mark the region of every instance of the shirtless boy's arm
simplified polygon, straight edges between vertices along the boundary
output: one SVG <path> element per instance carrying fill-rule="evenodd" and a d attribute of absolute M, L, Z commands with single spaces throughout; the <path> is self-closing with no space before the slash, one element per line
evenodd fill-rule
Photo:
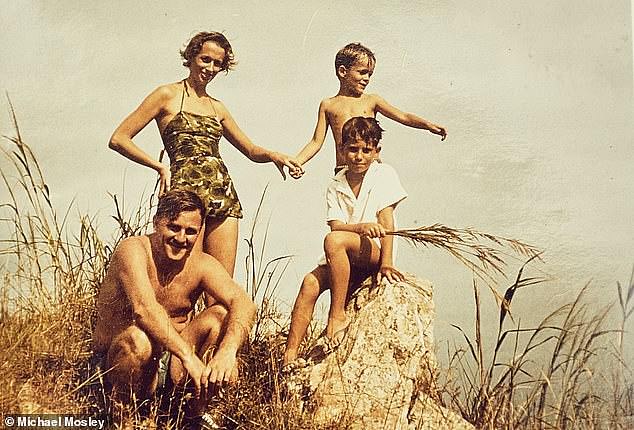
<path fill-rule="evenodd" d="M 424 119 L 412 113 L 406 113 L 391 105 L 381 97 L 377 95 L 372 95 L 375 102 L 375 112 L 380 113 L 390 119 L 410 127 L 427 130 L 433 133 L 441 136 L 441 140 L 445 140 L 447 133 L 444 127 L 438 125 Z"/>
<path fill-rule="evenodd" d="M 319 106 L 318 117 L 316 126 L 313 135 L 311 139 L 298 154 L 296 157 L 297 161 L 302 165 L 309 161 L 321 148 L 325 140 L 326 134 L 329 126 L 326 114 L 326 108 L 327 100 L 323 100 Z"/>
<path fill-rule="evenodd" d="M 194 352 L 192 346 L 188 345 L 174 327 L 165 308 L 159 304 L 147 274 L 148 257 L 140 238 L 135 237 L 122 241 L 113 255 L 109 270 L 113 270 L 116 275 L 116 281 L 125 293 L 130 303 L 135 323 L 152 339 L 171 352 L 182 361 L 183 365 L 199 392 L 205 368 L 202 362 Z"/>
<path fill-rule="evenodd" d="M 228 382 L 236 363 L 237 352 L 248 336 L 255 318 L 256 306 L 247 294 L 230 276 L 217 260 L 203 253 L 204 260 L 199 264 L 204 270 L 201 282 L 206 293 L 222 304 L 228 311 L 226 318 L 225 332 L 221 342 L 207 366 L 210 371 L 209 382 L 214 383 Z"/>

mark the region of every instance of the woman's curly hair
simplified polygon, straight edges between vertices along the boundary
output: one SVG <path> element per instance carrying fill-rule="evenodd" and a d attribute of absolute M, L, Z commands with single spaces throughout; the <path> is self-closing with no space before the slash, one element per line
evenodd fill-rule
<path fill-rule="evenodd" d="M 180 52 L 185 67 L 189 67 L 192 61 L 200 52 L 204 43 L 209 42 L 213 42 L 225 50 L 225 57 L 222 66 L 222 70 L 226 72 L 235 68 L 236 62 L 231 45 L 227 38 L 220 32 L 199 32 L 191 38 L 186 47 L 182 50 Z"/>

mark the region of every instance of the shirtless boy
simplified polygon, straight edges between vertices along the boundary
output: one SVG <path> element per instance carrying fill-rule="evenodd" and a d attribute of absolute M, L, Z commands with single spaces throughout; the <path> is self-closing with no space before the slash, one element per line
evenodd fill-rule
<path fill-rule="evenodd" d="M 345 166 L 345 158 L 342 147 L 342 128 L 344 123 L 352 117 L 364 117 L 375 118 L 377 113 L 381 114 L 392 120 L 413 128 L 424 129 L 441 136 L 441 140 L 445 139 L 447 134 L 446 128 L 428 121 L 414 114 L 404 112 L 393 106 L 376 94 L 365 94 L 364 92 L 374 71 L 376 61 L 373 52 L 359 43 L 352 43 L 347 45 L 336 54 L 335 61 L 335 71 L 340 83 L 339 91 L 335 96 L 325 99 L 320 103 L 317 124 L 312 138 L 296 157 L 296 161 L 304 165 L 309 160 L 321 149 L 329 126 L 332 131 L 335 143 L 336 155 L 336 161 L 335 174 Z M 300 177 L 301 173 L 292 173 L 292 177 Z"/>
<path fill-rule="evenodd" d="M 206 397 L 211 386 L 228 382 L 237 377 L 237 352 L 249 333 L 256 311 L 254 303 L 217 260 L 193 246 L 202 228 L 203 203 L 198 196 L 188 191 L 172 190 L 160 197 L 154 220 L 154 232 L 148 235 L 126 238 L 116 247 L 97 299 L 97 321 L 93 336 L 93 349 L 96 354 L 103 354 L 107 380 L 112 387 L 115 403 L 121 405 L 129 404 L 132 399 L 142 399 L 154 393 L 157 388 L 159 359 L 166 350 L 171 354 L 169 375 L 174 383 L 183 384 L 188 378 L 193 383 L 198 399 L 195 413 L 199 415 L 206 402 Z M 194 305 L 203 292 L 211 299 L 207 308 L 194 316 Z"/>

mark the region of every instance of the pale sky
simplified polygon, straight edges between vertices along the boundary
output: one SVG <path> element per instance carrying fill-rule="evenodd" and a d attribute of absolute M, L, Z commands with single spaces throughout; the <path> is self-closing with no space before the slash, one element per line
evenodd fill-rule
<path fill-rule="evenodd" d="M 178 52 L 191 35 L 200 30 L 222 30 L 233 43 L 238 69 L 215 79 L 207 90 L 225 103 L 244 131 L 259 145 L 294 155 L 312 135 L 319 101 L 338 91 L 333 62 L 336 51 L 349 42 L 360 41 L 375 52 L 378 64 L 367 92 L 377 93 L 396 106 L 446 126 L 450 135 L 444 143 L 430 133 L 408 128 L 379 116 L 385 132 L 382 159 L 396 168 L 410 197 L 396 210 L 400 227 L 440 224 L 470 228 L 526 241 L 545 249 L 545 263 L 537 268 L 555 279 L 549 285 L 518 293 L 515 300 L 527 316 L 568 300 L 589 280 L 594 286 L 592 297 L 613 301 L 616 281 L 627 282 L 634 263 L 634 180 L 632 38 L 632 18 L 630 1 L 561 0 L 529 2 L 473 1 L 321 1 L 317 2 L 159 1 L 2 1 L 0 20 L 0 88 L 10 94 L 25 138 L 39 157 L 56 205 L 63 209 L 75 198 L 77 211 L 99 215 L 105 237 L 110 235 L 112 206 L 108 193 L 125 193 L 130 203 L 154 186 L 155 172 L 134 164 L 106 147 L 108 138 L 119 122 L 156 86 L 186 77 Z M 268 258 L 290 253 L 296 256 L 281 284 L 279 295 L 283 303 L 292 303 L 303 274 L 314 267 L 325 231 L 323 193 L 333 165 L 333 145 L 330 133 L 322 151 L 306 166 L 307 174 L 298 182 L 282 181 L 273 166 L 252 164 L 223 139 L 220 147 L 244 207 L 236 279 L 244 279 L 245 241 L 264 185 L 271 183 L 263 214 L 271 218 L 267 248 Z M 438 340 L 452 336 L 451 322 L 470 327 L 473 311 L 470 273 L 438 250 L 400 246 L 399 266 L 435 283 Z M 162 145 L 154 123 L 137 137 L 136 143 L 157 157 Z M 13 134 L 7 114 L 0 115 L 1 134 Z"/>

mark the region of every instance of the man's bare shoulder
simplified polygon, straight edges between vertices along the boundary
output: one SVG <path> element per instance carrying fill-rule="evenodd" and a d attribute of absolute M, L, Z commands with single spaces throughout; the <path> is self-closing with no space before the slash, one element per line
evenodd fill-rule
<path fill-rule="evenodd" d="M 202 283 L 203 288 L 209 292 L 214 292 L 218 288 L 224 289 L 235 283 L 222 264 L 216 259 L 210 255 L 205 253 L 200 250 L 196 250 L 196 252 L 193 251 L 188 258 L 185 270 L 188 274 L 190 280 L 197 283 Z"/>
<path fill-rule="evenodd" d="M 143 236 L 134 236 L 123 239 L 116 247 L 112 257 L 112 262 L 126 261 L 132 257 L 137 257 L 135 258 L 143 257 L 147 258 L 148 252 L 150 245 L 149 237 L 145 235 Z"/>
<path fill-rule="evenodd" d="M 194 249 L 188 257 L 187 262 L 188 269 L 193 273 L 196 273 L 199 277 L 203 277 L 220 269 L 224 270 L 224 268 L 215 258 L 208 254 L 203 252 L 198 249 Z"/>

